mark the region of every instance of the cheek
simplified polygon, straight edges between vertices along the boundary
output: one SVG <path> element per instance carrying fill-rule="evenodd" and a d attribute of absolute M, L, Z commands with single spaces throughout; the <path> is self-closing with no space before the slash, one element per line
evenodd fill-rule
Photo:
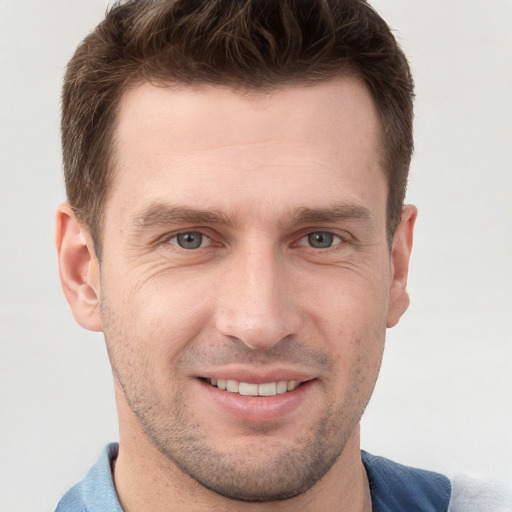
<path fill-rule="evenodd" d="M 309 302 L 309 312 L 306 316 L 313 324 L 310 330 L 320 336 L 318 343 L 322 344 L 333 356 L 338 373 L 339 392 L 343 394 L 348 386 L 356 386 L 364 396 L 373 389 L 380 367 L 384 348 L 389 294 L 385 281 L 367 278 L 351 273 L 342 278 L 329 280 L 329 286 L 324 287 L 324 293 L 317 292 L 310 295 Z"/>
<path fill-rule="evenodd" d="M 308 305 L 309 316 L 315 319 L 318 327 L 327 330 L 327 338 L 342 339 L 365 339 L 380 338 L 384 336 L 387 318 L 389 298 L 389 286 L 387 280 L 382 278 L 382 274 L 375 272 L 364 275 L 350 270 L 343 270 L 324 276 L 322 280 L 317 277 L 307 288 L 308 293 L 303 295 L 302 303 Z"/>
<path fill-rule="evenodd" d="M 112 282 L 105 283 L 103 296 L 109 312 L 106 322 L 117 326 L 116 330 L 124 330 L 123 342 L 118 334 L 112 333 L 116 343 L 121 343 L 128 348 L 132 344 L 132 351 L 137 353 L 155 367 L 169 368 L 172 361 L 195 339 L 208 323 L 208 319 L 211 315 L 211 299 L 205 288 L 207 283 L 202 280 L 203 290 L 199 287 L 201 281 L 194 279 L 184 280 L 175 274 L 158 276 L 147 280 L 132 275 L 131 279 L 117 280 L 118 286 L 114 286 Z"/>

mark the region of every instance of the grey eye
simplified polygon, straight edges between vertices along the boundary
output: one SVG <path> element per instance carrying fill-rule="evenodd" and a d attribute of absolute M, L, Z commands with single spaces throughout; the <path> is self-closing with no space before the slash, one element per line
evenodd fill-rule
<path fill-rule="evenodd" d="M 195 249 L 199 248 L 203 246 L 204 238 L 205 238 L 203 234 L 198 232 L 187 232 L 176 235 L 175 240 L 177 245 L 184 249 Z"/>
<path fill-rule="evenodd" d="M 334 241 L 334 236 L 332 233 L 324 232 L 314 232 L 307 235 L 308 244 L 312 247 L 320 249 L 324 248 L 328 248 L 332 246 Z"/>

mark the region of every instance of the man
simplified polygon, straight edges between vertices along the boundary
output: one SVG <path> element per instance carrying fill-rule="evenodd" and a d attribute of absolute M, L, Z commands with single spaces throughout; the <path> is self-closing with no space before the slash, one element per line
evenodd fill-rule
<path fill-rule="evenodd" d="M 68 202 L 58 209 L 56 237 L 63 290 L 80 326 L 104 333 L 114 377 L 120 434 L 119 444 L 110 444 L 86 478 L 63 497 L 56 510 L 193 511 L 199 510 L 368 511 L 459 510 L 451 481 L 442 475 L 404 467 L 360 451 L 359 421 L 374 388 L 382 357 L 386 329 L 395 325 L 408 306 L 406 286 L 416 208 L 403 205 L 412 147 L 412 80 L 407 62 L 384 21 L 362 0 L 317 1 L 133 0 L 115 5 L 94 32 L 83 41 L 68 66 L 63 95 L 62 138 Z"/>

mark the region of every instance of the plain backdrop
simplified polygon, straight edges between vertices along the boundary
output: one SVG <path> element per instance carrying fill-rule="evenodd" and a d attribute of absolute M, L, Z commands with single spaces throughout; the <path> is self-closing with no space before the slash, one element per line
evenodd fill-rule
<path fill-rule="evenodd" d="M 410 278 L 411 308 L 397 327 L 389 331 L 381 377 L 362 423 L 362 446 L 369 451 L 409 464 L 453 474 L 463 472 L 497 477 L 510 483 L 512 478 L 512 121 L 512 2 L 508 0 L 375 0 L 373 4 L 391 25 L 411 61 L 417 86 L 416 143 L 408 199 L 420 208 Z M 108 3 L 104 0 L 1 0 L 0 5 L 0 318 L 1 336 L 0 369 L 0 510 L 12 512 L 51 511 L 62 494 L 86 473 L 106 443 L 118 437 L 110 370 L 101 335 L 84 331 L 75 324 L 60 289 L 53 239 L 53 217 L 56 206 L 64 199 L 58 129 L 60 85 L 65 65 L 79 42 L 101 18 Z"/>

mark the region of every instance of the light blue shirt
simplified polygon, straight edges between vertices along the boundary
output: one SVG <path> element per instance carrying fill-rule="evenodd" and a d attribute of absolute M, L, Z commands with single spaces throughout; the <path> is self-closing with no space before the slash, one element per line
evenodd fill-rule
<path fill-rule="evenodd" d="M 114 485 L 112 477 L 112 463 L 117 458 L 118 450 L 118 443 L 111 443 L 105 447 L 99 459 L 89 471 L 84 479 L 71 488 L 62 498 L 57 505 L 55 512 L 123 512 Z"/>
<path fill-rule="evenodd" d="M 488 493 L 488 489 L 471 487 L 472 497 L 465 490 L 465 486 L 459 487 L 456 492 L 457 500 L 450 501 L 452 494 L 452 484 L 447 477 L 437 473 L 404 466 L 384 458 L 374 456 L 362 451 L 361 455 L 369 480 L 373 512 L 461 512 L 480 511 L 493 512 L 512 511 L 512 504 L 507 498 L 491 501 L 496 498 L 495 493 L 489 493 L 490 498 L 485 499 L 484 508 L 480 508 L 481 502 L 477 509 L 469 505 L 477 496 Z M 99 459 L 84 478 L 64 495 L 58 504 L 55 512 L 123 512 L 112 480 L 112 464 L 118 455 L 118 443 L 110 443 L 104 450 Z"/>

